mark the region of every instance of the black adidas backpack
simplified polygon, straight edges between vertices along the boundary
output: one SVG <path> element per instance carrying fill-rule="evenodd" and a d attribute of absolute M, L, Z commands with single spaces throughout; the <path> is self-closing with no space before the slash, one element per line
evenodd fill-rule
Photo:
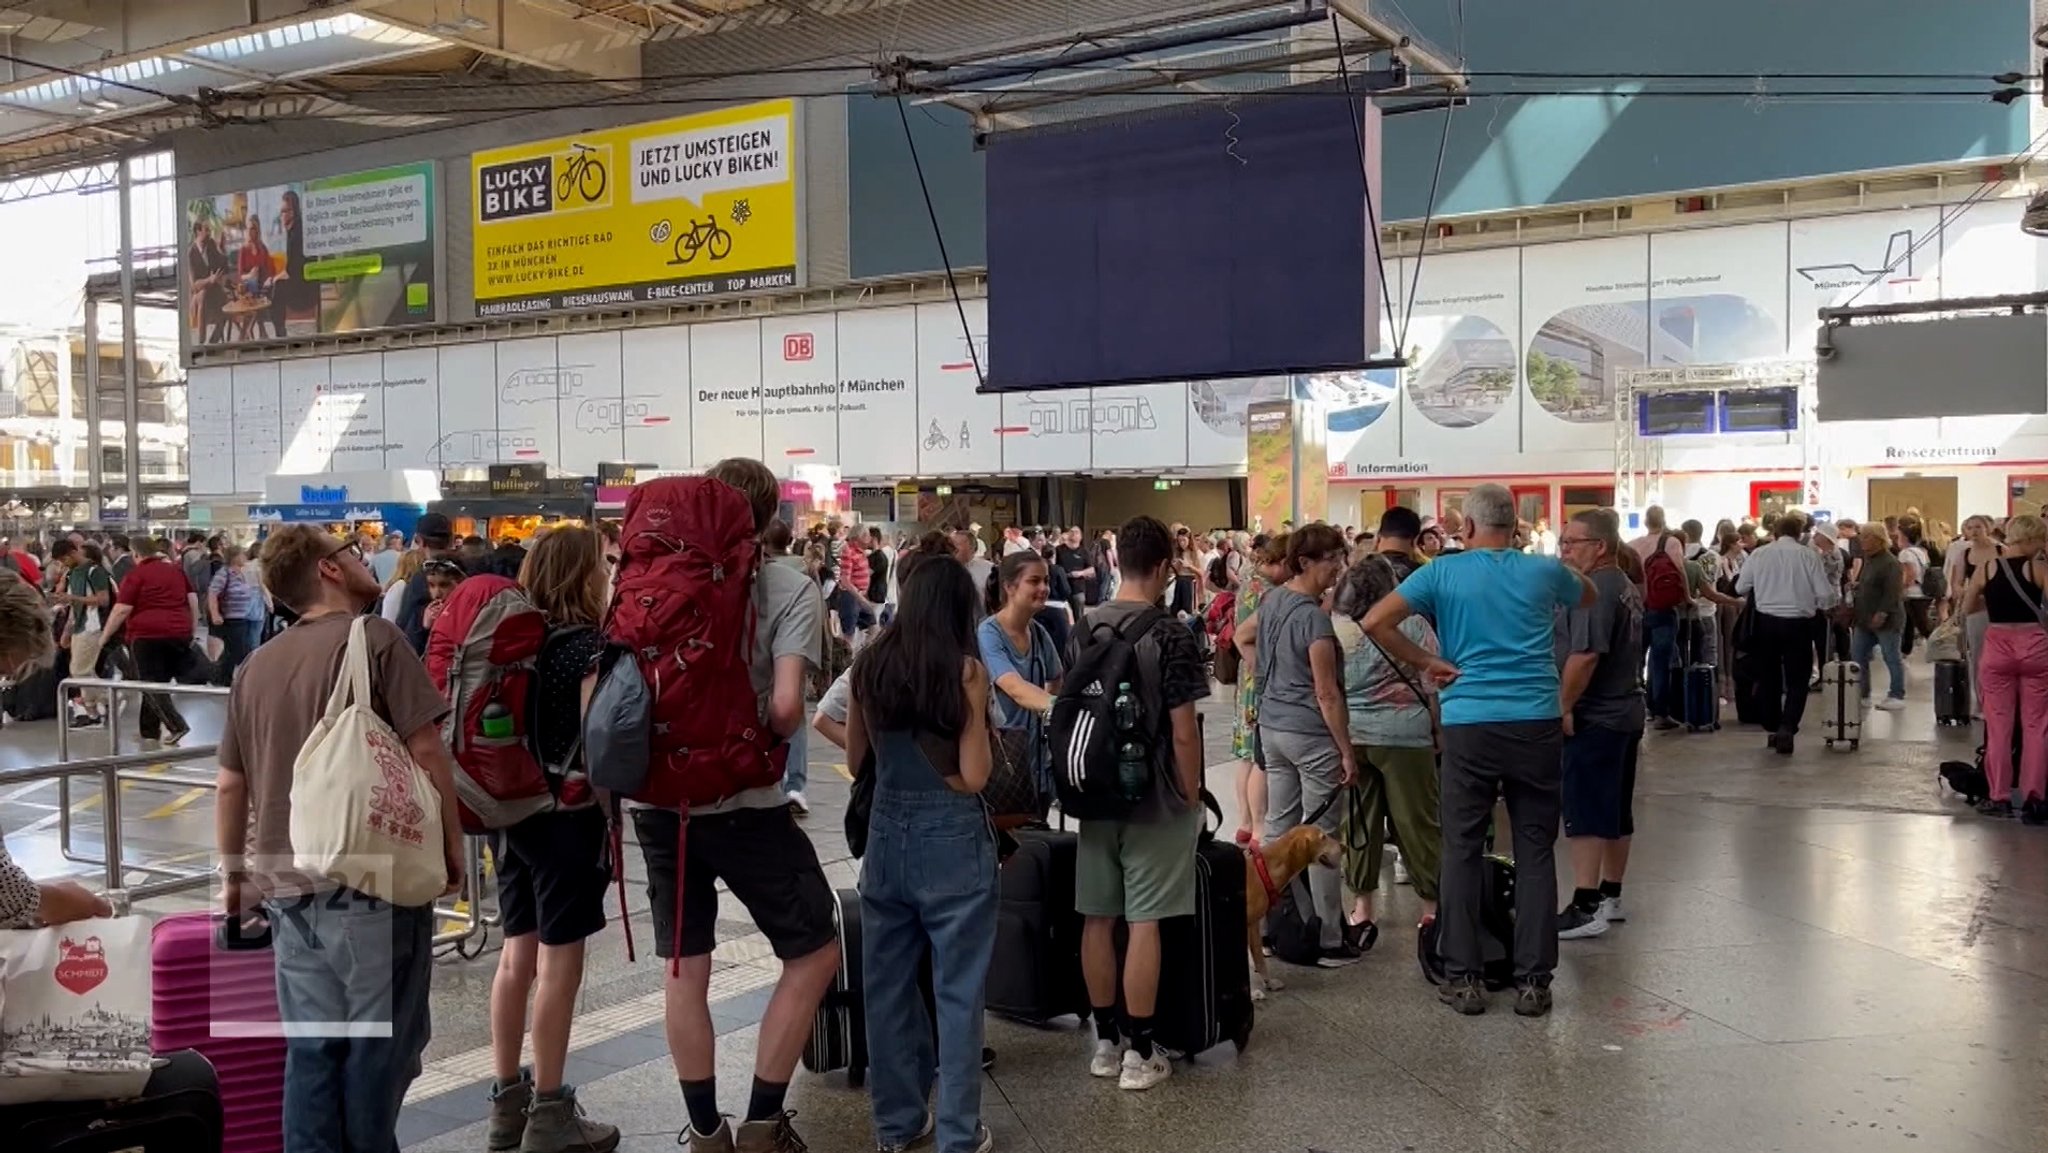
<path fill-rule="evenodd" d="M 1055 790 L 1063 815 L 1078 820 L 1116 820 L 1128 818 L 1135 804 L 1123 794 L 1120 771 L 1120 747 L 1126 738 L 1118 724 L 1116 702 L 1121 684 L 1131 684 L 1139 711 L 1130 738 L 1142 747 L 1154 781 L 1171 743 L 1158 678 L 1159 645 L 1145 638 L 1166 613 L 1151 607 L 1128 618 L 1120 627 L 1106 622 L 1085 624 L 1077 636 L 1075 656 L 1052 707 L 1048 733 Z"/>

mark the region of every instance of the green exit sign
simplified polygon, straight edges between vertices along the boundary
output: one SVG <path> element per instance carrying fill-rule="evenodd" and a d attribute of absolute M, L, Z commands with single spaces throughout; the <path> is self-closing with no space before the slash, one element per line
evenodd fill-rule
<path fill-rule="evenodd" d="M 1154 480 L 1154 487 L 1156 491 L 1168 491 L 1172 486 L 1171 482 L 1164 478 L 1160 478 Z"/>

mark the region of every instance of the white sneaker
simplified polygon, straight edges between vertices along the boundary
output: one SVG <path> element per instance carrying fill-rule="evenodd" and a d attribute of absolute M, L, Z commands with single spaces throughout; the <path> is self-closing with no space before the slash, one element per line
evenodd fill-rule
<path fill-rule="evenodd" d="M 802 790 L 791 790 L 786 795 L 786 800 L 796 815 L 801 816 L 807 816 L 811 811 L 807 797 Z"/>
<path fill-rule="evenodd" d="M 1135 1051 L 1126 1051 L 1123 1056 L 1119 1084 L 1120 1089 L 1130 1091 L 1143 1091 L 1151 1088 L 1167 1079 L 1171 1074 L 1171 1063 L 1156 1047 L 1153 1056 L 1149 1059 L 1140 1058 Z"/>
<path fill-rule="evenodd" d="M 1095 1042 L 1090 1067 L 1091 1075 L 1098 1078 L 1118 1077 L 1122 1067 L 1126 1052 L 1121 1042 L 1106 1040 L 1098 1038 Z"/>
<path fill-rule="evenodd" d="M 1895 697 L 1888 697 L 1874 705 L 1878 709 L 1884 711 L 1899 711 L 1905 707 L 1905 701 Z"/>
<path fill-rule="evenodd" d="M 1599 918 L 1604 921 L 1612 923 L 1626 922 L 1627 917 L 1620 897 L 1607 897 L 1602 900 L 1599 913 Z"/>
<path fill-rule="evenodd" d="M 1392 874 L 1394 882 L 1398 885 L 1407 885 L 1411 883 L 1409 872 L 1405 864 L 1405 860 L 1397 851 L 1393 856 Z"/>

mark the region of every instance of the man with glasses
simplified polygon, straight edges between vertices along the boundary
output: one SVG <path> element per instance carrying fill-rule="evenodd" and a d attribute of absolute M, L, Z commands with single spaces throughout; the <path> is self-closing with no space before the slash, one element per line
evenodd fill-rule
<path fill-rule="evenodd" d="M 103 644 L 111 645 L 124 630 L 139 678 L 145 682 L 174 683 L 191 672 L 194 661 L 193 623 L 199 612 L 199 599 L 182 567 L 169 561 L 160 550 L 162 542 L 144 538 L 138 547 L 138 564 L 118 590 L 116 601 L 103 630 Z M 190 726 L 167 694 L 144 694 L 140 721 L 142 741 L 175 745 L 190 732 Z"/>
<path fill-rule="evenodd" d="M 1574 898 L 1559 915 L 1558 936 L 1563 941 L 1598 936 L 1624 917 L 1620 900 L 1629 843 L 1633 831 L 1632 800 L 1646 718 L 1641 683 L 1644 614 L 1640 589 L 1615 563 L 1621 545 L 1617 516 L 1608 510 L 1590 510 L 1573 516 L 1558 544 L 1564 561 L 1592 584 L 1597 594 L 1593 603 L 1563 607 L 1557 615 L 1555 633 L 1564 739 L 1562 761 L 1563 824 L 1573 864 Z"/>
<path fill-rule="evenodd" d="M 1464 1016 L 1486 1010 L 1480 918 L 1487 831 L 1497 799 L 1505 793 L 1517 867 L 1514 956 L 1517 1015 L 1542 1017 L 1552 1009 L 1551 980 L 1557 961 L 1557 903 L 1554 848 L 1559 822 L 1562 742 L 1559 675 L 1552 651 L 1553 620 L 1558 607 L 1594 604 L 1596 586 L 1554 558 L 1525 554 L 1511 547 L 1518 520 L 1514 496 L 1502 485 L 1485 483 L 1464 498 L 1465 549 L 1425 564 L 1367 614 L 1362 626 L 1388 655 L 1443 686 L 1441 798 L 1444 852 L 1439 898 L 1440 949 L 1448 977 L 1439 999 Z M 1435 621 L 1443 655 L 1429 653 L 1399 629 L 1402 620 L 1417 612 Z"/>
<path fill-rule="evenodd" d="M 291 795 L 299 753 L 325 712 L 357 622 L 365 629 L 371 691 L 368 703 L 429 777 L 439 798 L 440 824 L 431 831 L 443 850 L 448 894 L 458 890 L 464 854 L 450 755 L 439 732 L 448 705 L 396 628 L 379 617 L 362 615 L 381 591 L 356 542 L 336 540 L 311 525 L 289 525 L 272 534 L 264 548 L 264 580 L 270 595 L 299 615 L 297 623 L 251 655 L 232 689 L 219 751 L 217 847 L 224 872 L 227 914 L 240 917 L 263 901 L 273 934 L 280 1019 L 289 1027 L 284 1072 L 284 1148 L 288 1153 L 332 1149 L 395 1149 L 398 1113 L 428 1038 L 433 905 L 399 906 L 294 870 L 293 825 L 345 819 L 346 814 L 293 813 Z"/>

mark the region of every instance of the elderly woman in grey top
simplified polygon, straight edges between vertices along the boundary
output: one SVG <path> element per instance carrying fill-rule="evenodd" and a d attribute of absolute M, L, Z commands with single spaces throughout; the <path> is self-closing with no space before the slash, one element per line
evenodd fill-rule
<path fill-rule="evenodd" d="M 0 929 L 28 928 L 112 915 L 107 902 L 75 882 L 38 883 L 16 864 L 0 842 Z M 0 679 L 19 680 L 50 658 L 54 639 L 46 606 L 39 592 L 16 574 L 0 570 Z"/>

